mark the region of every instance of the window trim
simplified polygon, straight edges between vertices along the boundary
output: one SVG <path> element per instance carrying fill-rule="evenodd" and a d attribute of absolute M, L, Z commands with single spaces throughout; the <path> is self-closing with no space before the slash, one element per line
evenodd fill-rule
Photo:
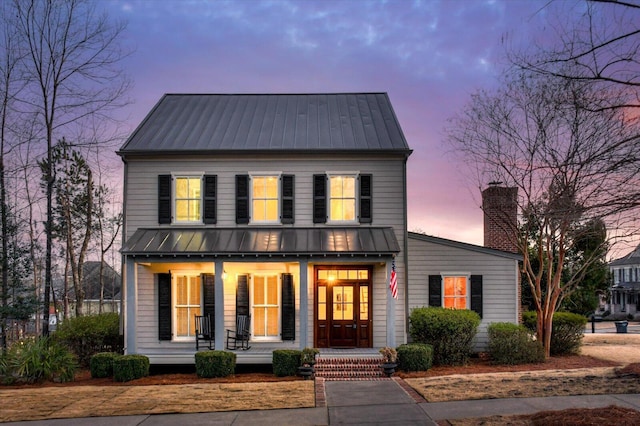
<path fill-rule="evenodd" d="M 204 208 L 204 178 L 205 172 L 184 172 L 186 173 L 173 172 L 171 175 L 172 179 L 171 204 L 171 218 L 172 216 L 171 224 L 178 225 L 186 225 L 203 224 Z M 177 221 L 177 207 L 176 209 L 177 193 L 177 180 L 182 178 L 191 179 L 199 178 L 200 182 L 200 198 L 199 219 L 195 221 Z"/>
<path fill-rule="evenodd" d="M 359 202 L 360 198 L 359 189 L 359 179 L 360 171 L 350 171 L 338 172 L 328 171 L 326 173 L 327 179 L 326 183 L 327 187 L 326 194 L 327 224 L 332 225 L 352 225 L 359 224 Z M 352 177 L 354 180 L 354 220 L 338 220 L 332 219 L 331 203 L 333 198 L 331 192 L 331 177 Z"/>
<path fill-rule="evenodd" d="M 178 336 L 177 330 L 178 326 L 177 307 L 177 278 L 182 277 L 196 278 L 199 280 L 200 292 L 200 299 L 199 304 L 201 315 L 204 310 L 204 289 L 203 287 L 204 283 L 202 277 L 202 271 L 190 270 L 171 271 L 171 308 L 172 330 L 172 337 L 171 341 L 180 342 L 195 342 L 195 334 L 188 336 Z M 195 332 L 195 324 L 193 324 L 194 330 Z M 189 305 L 189 307 L 194 306 L 195 308 L 195 305 Z"/>
<path fill-rule="evenodd" d="M 282 318 L 281 320 L 282 312 L 282 281 L 281 272 L 274 270 L 262 270 L 251 275 L 251 281 L 249 290 L 250 294 L 250 301 L 249 305 L 252 321 L 251 319 L 250 331 L 251 341 L 262 342 L 282 342 Z M 278 309 L 276 319 L 278 323 L 278 330 L 276 336 L 256 336 L 254 331 L 255 329 L 256 317 L 254 309 L 255 308 L 253 296 L 255 293 L 255 287 L 256 277 L 270 277 L 274 275 L 277 281 L 276 285 Z"/>
<path fill-rule="evenodd" d="M 466 281 L 465 309 L 470 310 L 471 308 L 471 273 L 467 272 L 457 272 L 441 272 L 441 306 L 445 308 L 445 300 L 447 297 L 445 294 L 445 278 L 460 277 L 464 277 Z M 448 297 L 451 298 L 451 296 Z"/>
<path fill-rule="evenodd" d="M 282 172 L 248 172 L 249 180 L 249 225 L 277 225 L 281 224 L 281 207 L 282 199 L 281 180 Z M 254 196 L 253 192 L 254 182 L 254 178 L 267 178 L 270 177 L 276 177 L 276 189 L 277 193 L 276 200 L 276 211 L 275 220 L 258 221 L 255 219 L 254 204 Z M 270 200 L 269 198 L 265 198 L 265 200 Z"/>

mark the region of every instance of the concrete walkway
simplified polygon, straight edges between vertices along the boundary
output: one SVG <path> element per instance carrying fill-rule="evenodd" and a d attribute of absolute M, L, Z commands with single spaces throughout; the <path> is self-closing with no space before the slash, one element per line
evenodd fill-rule
<path fill-rule="evenodd" d="M 426 402 L 401 379 L 395 378 L 391 380 L 365 381 L 331 381 L 323 383 L 326 396 L 326 407 L 295 409 L 242 411 L 186 414 L 146 415 L 68 419 L 5 423 L 2 425 L 55 426 L 103 426 L 116 424 L 120 426 L 185 425 L 257 425 L 337 425 L 341 424 L 358 425 L 435 425 L 438 420 L 484 417 L 495 415 L 530 414 L 541 411 L 574 408 L 597 408 L 612 405 L 624 406 L 640 411 L 640 394 L 573 396 L 537 398 L 517 398 L 431 403 Z"/>

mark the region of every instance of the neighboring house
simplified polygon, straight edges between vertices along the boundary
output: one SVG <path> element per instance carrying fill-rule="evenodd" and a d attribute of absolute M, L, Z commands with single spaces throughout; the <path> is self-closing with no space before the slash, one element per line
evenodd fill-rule
<path fill-rule="evenodd" d="M 102 269 L 102 285 L 100 281 L 100 261 L 88 261 L 83 264 L 83 287 L 85 292 L 83 304 L 83 313 L 86 315 L 111 312 L 120 312 L 121 304 L 121 293 L 122 279 L 120 274 L 109 265 L 105 263 Z M 69 295 L 69 309 L 71 316 L 75 316 L 75 292 L 70 288 Z M 102 293 L 102 309 L 100 309 L 101 291 Z"/>
<path fill-rule="evenodd" d="M 407 235 L 406 162 L 411 153 L 386 93 L 347 93 L 343 94 L 221 95 L 164 95 L 118 152 L 124 163 L 124 209 L 123 280 L 125 291 L 125 352 L 146 354 L 152 363 L 194 363 L 194 317 L 200 314 L 210 315 L 215 332 L 215 349 L 225 349 L 226 330 L 235 328 L 237 315 L 250 315 L 251 350 L 238 352 L 238 363 L 270 363 L 273 349 L 314 347 L 325 348 L 374 348 L 406 342 L 407 297 L 406 293 Z M 389 280 L 393 263 L 397 271 L 398 299 L 391 298 Z"/>
<path fill-rule="evenodd" d="M 471 309 L 480 315 L 481 321 L 475 341 L 474 350 L 485 352 L 488 348 L 487 326 L 491 323 L 500 322 L 520 323 L 521 319 L 520 282 L 519 264 L 523 257 L 518 252 L 515 239 L 517 224 L 517 189 L 502 187 L 495 184 L 482 191 L 482 208 L 484 215 L 484 247 L 416 233 L 408 233 L 408 310 L 418 307 L 427 306 L 467 309 Z"/>
<path fill-rule="evenodd" d="M 607 311 L 615 318 L 620 318 L 629 315 L 634 315 L 640 311 L 640 244 L 637 248 L 625 256 L 609 263 L 609 268 L 613 281 L 609 291 L 610 293 L 608 303 L 607 302 L 602 310 Z"/>

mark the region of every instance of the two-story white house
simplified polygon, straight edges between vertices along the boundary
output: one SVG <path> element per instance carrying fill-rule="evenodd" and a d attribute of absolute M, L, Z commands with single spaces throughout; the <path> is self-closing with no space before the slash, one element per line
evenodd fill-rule
<path fill-rule="evenodd" d="M 124 163 L 125 241 L 122 247 L 125 296 L 125 352 L 146 354 L 153 363 L 194 363 L 194 316 L 205 314 L 213 318 L 215 349 L 225 349 L 226 330 L 235 328 L 237 314 L 250 317 L 250 350 L 238 352 L 238 363 L 270 363 L 274 348 L 376 348 L 403 343 L 406 338 L 406 305 L 407 229 L 406 164 L 411 152 L 386 93 L 342 93 L 338 94 L 172 94 L 164 95 L 118 152 Z M 398 299 L 392 297 L 388 287 L 392 268 L 397 272 Z"/>

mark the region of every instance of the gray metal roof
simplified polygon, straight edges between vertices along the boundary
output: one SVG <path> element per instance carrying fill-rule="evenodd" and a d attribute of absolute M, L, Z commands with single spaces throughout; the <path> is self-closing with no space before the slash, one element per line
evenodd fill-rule
<path fill-rule="evenodd" d="M 339 93 L 335 94 L 165 94 L 124 144 L 118 153 L 122 155 L 157 153 L 231 152 L 260 151 L 272 153 L 279 151 L 380 151 L 398 151 L 407 155 L 411 152 L 386 93 Z"/>
<path fill-rule="evenodd" d="M 194 229 L 190 228 L 170 229 L 166 228 L 152 229 L 138 229 L 122 248 L 122 253 L 130 255 L 259 255 L 271 256 L 276 255 L 389 255 L 400 252 L 400 248 L 392 228 L 361 227 L 361 228 L 263 228 Z"/>
<path fill-rule="evenodd" d="M 408 232 L 408 238 L 430 242 L 435 244 L 439 244 L 455 248 L 477 252 L 485 254 L 507 258 L 522 261 L 524 257 L 520 254 L 514 253 L 466 243 L 456 241 L 432 236 L 413 232 Z"/>
<path fill-rule="evenodd" d="M 614 260 L 609 263 L 609 266 L 619 266 L 636 265 L 640 265 L 640 244 L 636 249 L 624 256 L 618 259 Z"/>

